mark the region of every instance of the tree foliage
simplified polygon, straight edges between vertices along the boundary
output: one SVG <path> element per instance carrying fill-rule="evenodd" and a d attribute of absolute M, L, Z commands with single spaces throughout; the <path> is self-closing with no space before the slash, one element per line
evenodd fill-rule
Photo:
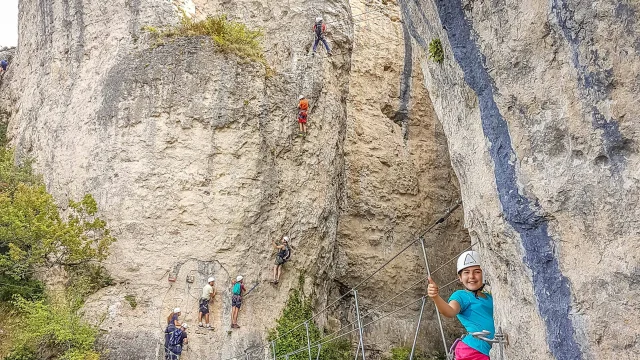
<path fill-rule="evenodd" d="M 86 195 L 78 202 L 70 201 L 67 218 L 62 217 L 53 198 L 46 190 L 40 178 L 32 174 L 30 162 L 16 167 L 13 162 L 13 151 L 0 149 L 0 284 L 0 301 L 9 301 L 15 293 L 28 298 L 36 298 L 43 290 L 34 278 L 34 272 L 40 267 L 65 266 L 68 271 L 84 271 L 89 267 L 106 258 L 109 246 L 115 239 L 111 236 L 104 220 L 97 217 L 97 204 L 91 195 Z M 31 287 L 35 290 L 30 294 L 24 290 Z"/>
<path fill-rule="evenodd" d="M 110 234 L 105 221 L 97 217 L 97 204 L 91 195 L 85 195 L 80 201 L 69 201 L 67 209 L 61 212 L 52 197 L 46 190 L 41 177 L 34 175 L 30 160 L 18 164 L 14 163 L 14 151 L 0 146 L 0 309 L 8 310 L 3 313 L 4 331 L 9 332 L 2 337 L 11 339 L 11 353 L 4 359 L 13 360 L 55 359 L 72 360 L 99 360 L 99 354 L 93 350 L 98 330 L 83 322 L 78 312 L 86 296 L 109 284 L 110 280 L 100 262 L 107 257 L 109 247 L 115 240 Z M 48 291 L 38 275 L 53 267 L 58 267 L 65 270 L 67 283 L 62 292 Z M 0 130 L 0 145 L 6 145 L 5 134 Z M 1 346 L 2 351 L 6 351 L 7 347 Z"/>
<path fill-rule="evenodd" d="M 313 316 L 312 301 L 311 297 L 306 297 L 301 288 L 291 290 L 287 303 L 280 318 L 278 319 L 276 328 L 269 331 L 268 341 L 276 340 L 276 353 L 278 357 L 282 356 L 307 346 L 307 334 L 305 325 L 297 326 Z M 322 345 L 320 359 L 333 360 L 344 360 L 352 358 L 350 346 L 349 342 L 343 339 L 338 339 Z M 309 338 L 312 345 L 317 344 L 323 337 L 321 331 L 313 321 L 309 321 Z M 291 360 L 301 360 L 308 359 L 308 349 L 304 350 L 288 358 Z M 317 351 L 317 346 L 313 346 L 312 349 L 313 358 L 315 358 Z M 323 341 L 330 339 L 326 337 Z"/>
<path fill-rule="evenodd" d="M 22 330 L 18 336 L 12 351 L 4 360 L 24 360 L 57 358 L 61 360 L 97 360 L 101 357 L 94 350 L 94 345 L 97 333 L 96 329 L 84 323 L 76 311 L 63 302 L 52 304 L 41 301 L 32 302 L 20 298 L 15 301 L 15 305 L 23 313 Z"/>

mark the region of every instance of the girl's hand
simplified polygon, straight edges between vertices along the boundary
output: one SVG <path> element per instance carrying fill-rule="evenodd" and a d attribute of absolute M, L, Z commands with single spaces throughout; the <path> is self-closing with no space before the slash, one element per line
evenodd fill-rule
<path fill-rule="evenodd" d="M 428 279 L 428 283 L 427 294 L 429 297 L 434 298 L 439 296 L 439 289 L 437 285 L 430 276 Z"/>

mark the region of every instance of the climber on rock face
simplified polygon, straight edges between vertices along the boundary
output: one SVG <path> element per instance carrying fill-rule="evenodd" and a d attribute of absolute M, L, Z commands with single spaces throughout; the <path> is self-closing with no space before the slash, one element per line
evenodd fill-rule
<path fill-rule="evenodd" d="M 274 270 L 274 278 L 272 282 L 274 284 L 278 284 L 282 269 L 282 265 L 289 260 L 291 254 L 290 249 L 288 242 L 289 240 L 288 236 L 284 236 L 282 239 L 282 243 L 279 245 L 272 241 L 272 246 L 278 250 L 275 261 Z"/>
<path fill-rule="evenodd" d="M 179 360 L 181 356 L 182 350 L 184 345 L 188 344 L 187 332 L 186 332 L 188 325 L 184 323 L 173 332 L 169 340 L 169 360 Z"/>
<path fill-rule="evenodd" d="M 479 253 L 472 251 L 466 251 L 458 258 L 457 267 L 459 280 L 466 290 L 457 290 L 450 297 L 448 303 L 440 297 L 438 287 L 430 276 L 427 294 L 434 302 L 438 310 L 445 316 L 451 318 L 456 315 L 468 333 L 479 332 L 486 330 L 491 333 L 486 337 L 494 338 L 495 329 L 493 315 L 493 299 L 489 293 L 483 291 L 484 285 Z M 465 336 L 455 347 L 455 360 L 489 360 L 490 344 L 472 336 Z"/>
<path fill-rule="evenodd" d="M 8 66 L 8 61 L 4 59 L 0 61 L 0 74 L 4 73 L 6 70 Z"/>
<path fill-rule="evenodd" d="M 309 103 L 303 94 L 299 96 L 298 113 L 299 136 L 305 136 L 307 132 L 307 114 L 309 106 Z"/>
<path fill-rule="evenodd" d="M 231 328 L 237 328 L 241 327 L 237 324 L 238 311 L 239 312 L 242 302 L 242 296 L 246 289 L 243 282 L 243 276 L 238 275 L 232 289 L 232 311 Z"/>
<path fill-rule="evenodd" d="M 165 330 L 165 359 L 171 359 L 170 341 L 172 336 L 176 329 L 180 328 L 182 325 L 179 320 L 179 316 L 182 314 L 180 308 L 175 308 L 172 312 L 167 319 L 167 326 Z"/>
<path fill-rule="evenodd" d="M 328 55 L 331 56 L 332 54 L 329 46 L 325 38 L 326 29 L 326 25 L 323 21 L 322 17 L 317 17 L 313 29 L 315 35 L 315 39 L 313 47 L 313 55 L 315 55 L 317 47 L 319 42 L 323 43 L 326 49 Z"/>
<path fill-rule="evenodd" d="M 211 328 L 210 322 L 209 307 L 209 302 L 213 300 L 216 294 L 215 285 L 215 281 L 214 277 L 209 277 L 208 282 L 203 288 L 202 294 L 199 300 L 199 322 L 198 326 L 201 327 Z M 202 322 L 203 316 L 205 320 L 205 324 Z"/>

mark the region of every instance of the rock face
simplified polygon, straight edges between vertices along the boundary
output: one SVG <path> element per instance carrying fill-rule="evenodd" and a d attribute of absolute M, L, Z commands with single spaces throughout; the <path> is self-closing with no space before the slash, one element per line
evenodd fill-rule
<path fill-rule="evenodd" d="M 336 279 L 343 287 L 350 288 L 362 281 L 376 268 L 384 263 L 437 219 L 445 208 L 456 201 L 459 191 L 449 160 L 446 139 L 422 82 L 422 75 L 411 40 L 405 44 L 400 9 L 396 3 L 388 2 L 368 6 L 366 1 L 350 1 L 354 22 L 354 44 L 351 63 L 345 148 L 346 186 L 337 236 Z M 365 284 L 358 294 L 364 297 L 359 304 L 366 310 L 376 308 L 426 275 L 421 246 L 415 245 Z M 407 310 L 386 318 L 365 329 L 366 348 L 370 357 L 400 345 L 411 346 L 420 306 L 419 301 Z M 434 269 L 469 245 L 468 233 L 461 231 L 462 212 L 456 212 L 445 225 L 426 237 L 428 258 Z M 432 303 L 427 302 L 424 316 L 430 320 L 421 327 L 420 342 L 424 348 L 444 351 Z M 366 321 L 374 320 L 424 295 L 424 288 L 422 284 L 366 317 Z M 451 264 L 433 277 L 447 283 L 455 278 L 455 265 Z M 446 332 L 449 341 L 462 333 L 456 321 L 446 321 Z"/>
<path fill-rule="evenodd" d="M 483 258 L 495 300 L 495 321 L 509 336 L 506 359 L 634 359 L 640 350 L 637 226 L 640 217 L 638 157 L 640 38 L 637 22 L 640 4 L 630 1 L 469 1 L 291 1 L 121 0 L 105 4 L 82 0 L 45 2 L 23 1 L 20 14 L 20 46 L 0 92 L 0 115 L 10 119 L 10 133 L 20 156 L 34 156 L 50 190 L 61 200 L 92 192 L 119 239 L 108 265 L 119 284 L 99 291 L 86 305 L 86 317 L 103 320 L 104 344 L 113 359 L 149 359 L 161 357 L 162 328 L 170 308 L 181 306 L 185 320 L 193 326 L 197 315 L 196 299 L 207 276 L 215 275 L 220 296 L 213 306 L 214 331 L 193 330 L 186 359 L 224 359 L 253 348 L 249 358 L 261 358 L 260 347 L 303 270 L 306 290 L 315 292 L 319 309 L 343 295 L 416 237 L 462 194 L 465 225 Z M 425 274 L 421 248 L 415 245 L 359 289 L 359 302 L 366 321 L 382 319 L 365 330 L 365 350 L 376 360 L 392 346 L 407 345 L 413 341 L 419 302 L 387 318 L 388 313 L 423 295 L 420 285 L 380 309 L 376 308 Z M 225 13 L 252 26 L 264 27 L 267 59 L 276 75 L 267 77 L 264 67 L 218 52 L 208 38 L 181 39 L 156 47 L 141 27 L 177 23 L 177 5 L 194 17 Z M 441 285 L 453 279 L 454 269 L 447 261 L 470 243 L 457 212 L 426 238 L 426 252 L 433 269 L 446 265 L 433 276 Z M 295 254 L 278 289 L 263 284 L 270 277 L 273 255 L 268 243 L 284 234 L 291 235 Z M 252 290 L 240 315 L 241 328 L 228 336 L 230 279 L 241 272 Z M 334 56 L 310 56 L 313 17 L 324 15 Z M 354 297 L 346 296 L 318 322 L 332 330 L 353 320 Z M 418 342 L 426 350 L 441 349 L 432 304 L 428 303 Z M 306 139 L 296 137 L 295 106 L 300 93 L 311 99 L 310 134 Z M 430 41 L 440 38 L 445 59 L 441 65 L 428 59 Z M 444 322 L 448 340 L 461 331 L 453 320 Z M 132 308 L 123 298 L 134 295 L 139 306 Z"/>
<path fill-rule="evenodd" d="M 401 0 L 403 17 L 415 44 L 421 49 L 425 84 L 448 139 L 452 163 L 459 180 L 465 208 L 465 221 L 473 240 L 479 242 L 496 301 L 496 324 L 511 336 L 505 355 L 510 359 L 633 359 L 640 349 L 638 319 L 640 311 L 638 283 L 640 251 L 637 246 L 637 223 L 640 218 L 638 158 L 639 123 L 638 81 L 640 33 L 637 26 L 639 3 L 628 1 L 601 1 L 588 4 L 580 1 L 446 1 L 424 2 Z M 429 42 L 437 37 L 442 41 L 445 57 L 442 66 L 427 59 Z"/>
<path fill-rule="evenodd" d="M 193 326 L 185 359 L 223 359 L 255 349 L 250 355 L 259 358 L 267 329 L 272 327 L 300 273 L 305 272 L 305 289 L 316 294 L 319 309 L 396 253 L 457 199 L 458 187 L 448 160 L 446 141 L 421 82 L 420 68 L 412 65 L 416 55 L 402 43 L 403 33 L 397 3 L 376 4 L 372 9 L 362 2 L 333 1 L 275 3 L 268 1 L 183 1 L 121 0 L 105 4 L 85 0 L 20 3 L 20 46 L 0 95 L 0 106 L 10 114 L 10 135 L 20 157 L 34 156 L 49 189 L 62 202 L 92 192 L 118 240 L 106 265 L 118 284 L 100 291 L 88 301 L 84 312 L 107 332 L 101 341 L 112 359 L 155 359 L 162 355 L 162 334 L 169 311 L 178 305 L 183 311 L 183 320 Z M 176 5 L 195 17 L 224 13 L 247 24 L 264 28 L 267 59 L 276 75 L 267 77 L 264 67 L 217 51 L 209 38 L 180 39 L 157 46 L 141 27 L 175 24 L 179 19 Z M 406 288 L 407 283 L 425 276 L 421 250 L 415 246 L 360 291 L 363 313 Z M 395 318 L 366 329 L 366 350 L 375 358 L 392 346 L 411 344 L 419 308 L 417 303 Z M 426 238 L 429 257 L 435 268 L 468 244 L 459 212 Z M 273 257 L 270 241 L 286 234 L 291 235 L 294 255 L 278 288 L 265 284 L 271 277 Z M 214 331 L 197 330 L 197 299 L 207 277 L 213 274 L 219 295 L 212 307 Z M 252 292 L 243 305 L 239 329 L 228 335 L 231 280 L 238 274 L 244 275 Z M 329 59 L 322 50 L 310 57 L 313 17 L 322 14 L 328 23 L 334 56 Z M 310 100 L 309 137 L 297 138 L 296 109 L 298 94 L 305 94 Z M 422 348 L 440 348 L 432 307 L 427 308 L 420 343 Z M 327 316 L 342 325 L 353 319 L 353 299 L 347 298 Z M 368 317 L 372 319 L 424 294 L 423 285 Z M 460 332 L 450 321 L 447 336 Z M 380 43 L 380 32 L 396 34 Z M 368 21 L 354 20 L 366 12 Z M 137 300 L 134 309 L 125 297 Z"/>

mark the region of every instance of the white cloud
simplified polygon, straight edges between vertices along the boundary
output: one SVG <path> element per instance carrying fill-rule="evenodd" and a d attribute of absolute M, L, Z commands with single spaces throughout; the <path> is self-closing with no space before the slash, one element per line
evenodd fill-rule
<path fill-rule="evenodd" d="M 13 46 L 17 45 L 18 37 L 18 0 L 0 0 L 0 46 Z"/>

